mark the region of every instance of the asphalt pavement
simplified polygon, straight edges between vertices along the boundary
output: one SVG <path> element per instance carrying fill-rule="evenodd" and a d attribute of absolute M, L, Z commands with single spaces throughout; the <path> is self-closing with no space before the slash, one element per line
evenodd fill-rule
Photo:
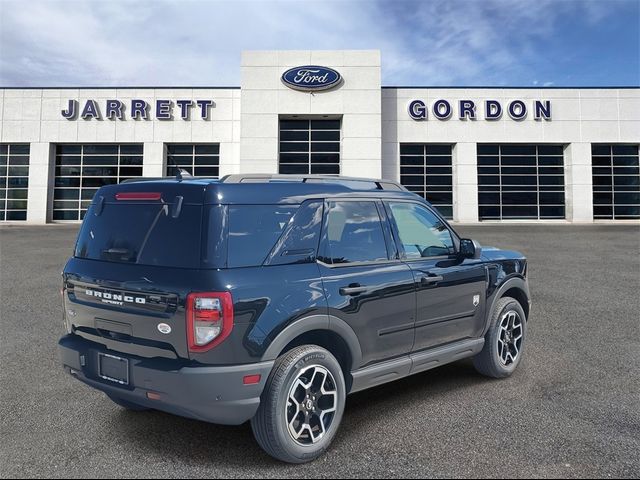
<path fill-rule="evenodd" d="M 351 396 L 337 438 L 327 454 L 311 464 L 296 466 L 281 464 L 264 454 L 254 441 L 248 424 L 238 427 L 217 426 L 157 412 L 133 413 L 120 409 L 100 393 L 65 375 L 57 359 L 56 342 L 63 333 L 59 295 L 61 269 L 73 246 L 77 226 L 0 226 L 0 475 L 4 477 L 232 477 L 243 478 L 408 477 L 640 477 L 640 225 L 504 225 L 458 226 L 459 232 L 484 244 L 519 250 L 528 255 L 533 305 L 526 356 L 518 371 L 509 379 L 498 381 L 481 378 L 466 360 Z"/>

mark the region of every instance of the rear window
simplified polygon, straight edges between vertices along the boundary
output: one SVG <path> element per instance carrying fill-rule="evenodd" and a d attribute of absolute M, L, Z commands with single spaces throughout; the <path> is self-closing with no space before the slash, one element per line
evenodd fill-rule
<path fill-rule="evenodd" d="M 229 209 L 229 223 L 228 254 L 227 263 L 230 268 L 262 265 L 268 255 L 299 207 L 298 205 L 231 205 Z"/>
<path fill-rule="evenodd" d="M 202 213 L 203 206 L 183 205 L 177 218 L 173 218 L 171 204 L 147 203 L 105 203 L 99 216 L 95 214 L 97 206 L 92 204 L 86 215 L 79 234 L 75 252 L 75 256 L 79 258 L 111 262 L 169 267 L 200 268 L 200 257 Z"/>

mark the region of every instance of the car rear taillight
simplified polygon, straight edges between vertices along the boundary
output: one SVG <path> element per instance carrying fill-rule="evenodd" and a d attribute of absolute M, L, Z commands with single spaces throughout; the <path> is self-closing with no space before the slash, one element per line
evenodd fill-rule
<path fill-rule="evenodd" d="M 189 350 L 193 352 L 203 352 L 215 347 L 225 340 L 230 334 L 233 328 L 233 302 L 230 292 L 207 293 L 190 293 L 187 297 L 186 315 L 188 342 Z"/>

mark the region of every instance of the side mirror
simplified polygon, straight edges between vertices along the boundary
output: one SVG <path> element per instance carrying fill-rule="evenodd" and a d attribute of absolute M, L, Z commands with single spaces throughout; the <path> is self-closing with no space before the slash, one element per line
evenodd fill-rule
<path fill-rule="evenodd" d="M 461 239 L 460 244 L 460 256 L 464 258 L 479 259 L 481 256 L 482 248 L 478 242 L 474 240 L 470 239 Z"/>

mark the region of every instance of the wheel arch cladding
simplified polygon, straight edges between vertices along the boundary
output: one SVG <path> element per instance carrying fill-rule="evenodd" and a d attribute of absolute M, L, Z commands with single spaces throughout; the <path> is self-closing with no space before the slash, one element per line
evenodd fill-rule
<path fill-rule="evenodd" d="M 521 288 L 517 287 L 512 287 L 505 291 L 500 298 L 509 297 L 513 298 L 519 302 L 525 314 L 525 320 L 528 321 L 529 315 L 529 300 L 527 295 Z"/>
<path fill-rule="evenodd" d="M 490 324 L 491 316 L 497 302 L 502 298 L 507 297 L 511 297 L 517 300 L 521 305 L 525 313 L 525 316 L 528 322 L 530 308 L 529 301 L 529 290 L 526 281 L 520 277 L 511 277 L 502 283 L 492 294 L 489 306 L 486 312 L 486 324 L 482 335 L 484 336 L 488 331 Z"/>
<path fill-rule="evenodd" d="M 350 390 L 352 382 L 351 377 L 351 371 L 353 362 L 351 353 L 346 343 L 342 337 L 336 333 L 330 330 L 314 330 L 302 334 L 290 342 L 282 351 L 281 355 L 295 348 L 305 345 L 315 345 L 323 348 L 330 352 L 336 359 L 340 365 L 343 372 L 348 391 Z"/>
<path fill-rule="evenodd" d="M 263 356 L 262 361 L 274 360 L 292 349 L 302 345 L 310 344 L 319 346 L 329 351 L 338 361 L 343 371 L 348 392 L 351 387 L 351 371 L 360 367 L 362 360 L 362 355 L 359 342 L 353 330 L 342 320 L 336 317 L 324 315 L 315 315 L 297 321 L 284 329 L 271 343 Z"/>

